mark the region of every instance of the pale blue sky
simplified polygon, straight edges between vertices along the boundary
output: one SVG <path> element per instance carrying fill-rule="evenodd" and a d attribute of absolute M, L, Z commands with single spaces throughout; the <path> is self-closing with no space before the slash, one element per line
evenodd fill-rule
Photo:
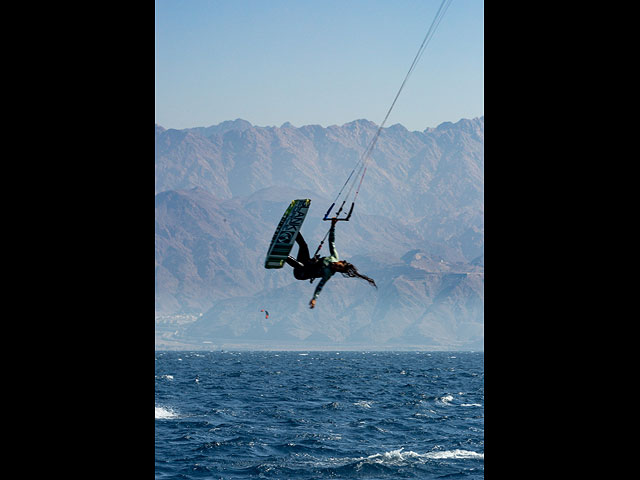
<path fill-rule="evenodd" d="M 379 125 L 383 120 L 436 14 L 442 0 L 156 0 L 156 104 L 155 121 L 165 128 L 183 128 L 214 125 L 226 120 L 244 119 L 257 126 L 278 126 L 288 121 L 298 127 L 311 124 L 338 125 L 364 118 Z M 441 123 L 484 115 L 484 0 L 453 0 L 438 28 L 403 90 L 385 126 L 400 123 L 410 130 L 423 130 Z"/>

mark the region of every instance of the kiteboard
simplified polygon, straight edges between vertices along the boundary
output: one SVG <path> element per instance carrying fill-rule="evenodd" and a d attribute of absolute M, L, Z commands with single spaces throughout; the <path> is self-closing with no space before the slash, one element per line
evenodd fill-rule
<path fill-rule="evenodd" d="M 297 235 L 305 218 L 310 205 L 311 199 L 297 199 L 292 201 L 284 213 L 272 238 L 265 261 L 265 268 L 270 269 L 282 268 L 286 259 L 293 247 Z"/>

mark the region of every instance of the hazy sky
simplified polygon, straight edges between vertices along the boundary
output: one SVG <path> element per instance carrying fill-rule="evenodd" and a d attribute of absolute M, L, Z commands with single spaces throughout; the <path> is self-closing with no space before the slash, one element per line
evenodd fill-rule
<path fill-rule="evenodd" d="M 214 125 L 226 120 L 244 119 L 257 126 L 278 126 L 288 121 L 298 127 L 311 124 L 339 125 L 362 118 L 381 124 L 439 8 L 441 0 L 156 0 L 156 93 L 156 123 L 166 128 L 183 128 Z M 411 130 L 423 130 L 441 123 L 484 115 L 484 0 L 453 0 L 442 21 L 403 90 L 387 122 L 386 127 L 399 123 Z"/>

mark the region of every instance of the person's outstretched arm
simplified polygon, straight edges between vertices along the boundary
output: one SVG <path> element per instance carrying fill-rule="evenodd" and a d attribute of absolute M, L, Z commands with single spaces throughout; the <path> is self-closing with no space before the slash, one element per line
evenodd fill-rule
<path fill-rule="evenodd" d="M 330 277 L 328 275 L 327 277 L 323 276 L 318 283 L 314 292 L 313 297 L 310 302 L 310 308 L 314 308 L 315 306 L 316 301 L 323 287 L 327 281 Z"/>
<path fill-rule="evenodd" d="M 331 220 L 332 222 L 329 234 L 329 247 L 331 258 L 330 256 L 330 261 L 338 261 L 339 258 L 337 250 L 335 246 L 335 226 L 337 222 L 337 218 L 332 218 Z"/>

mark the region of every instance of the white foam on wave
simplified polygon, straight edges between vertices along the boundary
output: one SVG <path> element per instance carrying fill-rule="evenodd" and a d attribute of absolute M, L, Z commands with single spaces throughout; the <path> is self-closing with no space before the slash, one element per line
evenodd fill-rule
<path fill-rule="evenodd" d="M 395 467 L 405 467 L 417 464 L 425 464 L 432 461 L 461 460 L 484 460 L 484 454 L 472 451 L 459 449 L 440 451 L 432 451 L 421 454 L 410 450 L 405 452 L 403 447 L 399 449 L 377 454 L 371 455 L 367 457 L 351 458 L 337 458 L 313 459 L 313 465 L 316 467 L 331 467 L 353 465 L 358 471 L 363 465 L 370 464 L 381 465 Z"/>
<path fill-rule="evenodd" d="M 447 451 L 431 452 L 424 454 L 424 455 L 432 459 L 484 459 L 484 454 L 471 451 L 464 450 L 458 449 Z"/>
<path fill-rule="evenodd" d="M 439 402 L 444 403 L 442 404 L 449 405 L 454 399 L 455 398 L 451 395 L 446 395 L 439 398 L 438 397 Z"/>
<path fill-rule="evenodd" d="M 402 448 L 379 454 L 375 454 L 359 460 L 376 463 L 396 465 L 414 461 L 424 462 L 428 460 L 439 459 L 484 459 L 484 454 L 472 451 L 458 449 L 443 451 L 434 451 L 421 454 L 413 451 L 406 451 Z"/>
<path fill-rule="evenodd" d="M 378 463 L 392 463 L 403 462 L 407 460 L 412 459 L 421 458 L 422 455 L 412 451 L 403 452 L 403 448 L 399 448 L 401 449 L 394 450 L 380 454 L 375 454 L 370 456 L 365 459 L 374 461 Z"/>
<path fill-rule="evenodd" d="M 155 419 L 168 419 L 177 418 L 177 413 L 171 409 L 170 408 L 162 407 L 155 406 Z"/>

